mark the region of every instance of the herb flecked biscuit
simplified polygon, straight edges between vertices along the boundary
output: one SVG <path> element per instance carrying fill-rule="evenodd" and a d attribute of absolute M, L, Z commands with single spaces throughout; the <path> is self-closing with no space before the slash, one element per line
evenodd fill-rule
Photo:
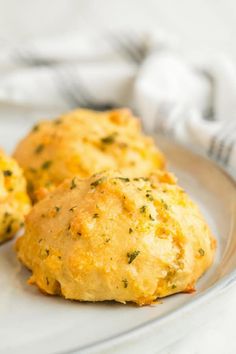
<path fill-rule="evenodd" d="M 131 113 L 128 109 L 122 109 L 103 112 L 99 112 L 83 109 L 78 109 L 62 116 L 55 120 L 43 121 L 33 128 L 33 131 L 21 141 L 16 150 L 14 156 L 24 170 L 28 183 L 29 191 L 31 198 L 35 201 L 41 199 L 63 181 L 67 178 L 77 175 L 83 178 L 89 177 L 95 173 L 110 169 L 121 170 L 127 177 L 143 176 L 147 176 L 154 170 L 164 168 L 165 162 L 164 157 L 154 144 L 152 138 L 146 136 L 141 132 L 140 123 Z"/>
<path fill-rule="evenodd" d="M 23 224 L 24 220 L 24 216 L 29 212 L 30 208 L 30 201 L 27 195 L 26 190 L 26 182 L 21 169 L 18 165 L 16 161 L 8 156 L 0 149 L 0 243 L 1 243 L 13 237 Z"/>
<path fill-rule="evenodd" d="M 174 179 L 166 173 L 155 175 L 149 178 L 128 178 L 119 173 L 105 172 L 82 180 L 77 177 L 67 180 L 54 191 L 34 206 L 26 221 L 25 235 L 18 239 L 16 246 L 18 257 L 33 273 L 28 283 L 35 284 L 45 293 L 64 296 L 64 298 L 85 301 L 94 301 L 113 300 L 124 303 L 130 300 L 140 305 L 150 304 L 158 298 L 179 292 L 189 292 L 193 290 L 197 280 L 212 263 L 215 250 L 215 241 L 198 208 L 189 198 L 181 188 L 176 185 Z"/>

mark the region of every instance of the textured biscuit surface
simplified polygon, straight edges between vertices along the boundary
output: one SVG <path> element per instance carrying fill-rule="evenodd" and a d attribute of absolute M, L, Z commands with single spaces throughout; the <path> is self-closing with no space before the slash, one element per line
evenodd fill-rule
<path fill-rule="evenodd" d="M 19 259 L 33 272 L 29 283 L 36 284 L 44 293 L 61 295 L 66 298 L 84 301 L 92 301 L 115 300 L 119 302 L 131 301 L 141 305 L 152 303 L 157 299 L 174 293 L 193 290 L 197 280 L 211 264 L 215 253 L 215 241 L 198 208 L 167 172 L 160 173 L 149 178 L 129 178 L 121 174 L 109 171 L 82 180 L 77 177 L 65 181 L 57 189 L 34 206 L 27 218 L 25 234 L 17 242 L 16 247 Z"/>
<path fill-rule="evenodd" d="M 95 173 L 106 170 L 117 169 L 122 171 L 127 177 L 144 176 L 148 176 L 152 171 L 163 168 L 165 164 L 164 157 L 154 144 L 152 138 L 145 136 L 141 131 L 139 121 L 134 117 L 128 109 L 122 109 L 103 112 L 98 112 L 82 109 L 78 109 L 62 116 L 55 120 L 47 121 L 43 121 L 34 127 L 33 131 L 21 141 L 16 150 L 14 156 L 24 170 L 28 183 L 30 195 L 34 201 L 41 199 L 50 191 L 67 178 L 77 175 L 83 178 L 88 177 Z"/>
<path fill-rule="evenodd" d="M 19 230 L 22 225 L 24 221 L 24 216 L 29 212 L 30 208 L 30 201 L 28 196 L 26 192 L 26 181 L 24 177 L 21 169 L 18 165 L 16 161 L 8 156 L 0 149 L 0 243 L 1 243 L 13 237 L 15 233 Z"/>

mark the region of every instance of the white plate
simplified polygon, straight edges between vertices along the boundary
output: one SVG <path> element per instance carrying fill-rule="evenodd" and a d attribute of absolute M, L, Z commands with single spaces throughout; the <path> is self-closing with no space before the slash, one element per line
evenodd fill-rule
<path fill-rule="evenodd" d="M 202 304 L 218 296 L 220 292 L 232 284 L 236 278 L 236 259 L 234 255 L 236 247 L 236 188 L 232 179 L 213 163 L 167 140 L 158 138 L 158 143 L 167 155 L 170 163 L 171 170 L 175 172 L 181 184 L 199 204 L 218 240 L 217 256 L 213 266 L 202 278 L 198 283 L 196 294 L 180 294 L 164 299 L 161 304 L 139 308 L 135 306 L 112 303 L 99 303 L 95 304 L 74 302 L 55 297 L 45 296 L 38 292 L 36 288 L 28 286 L 26 280 L 29 274 L 17 261 L 12 247 L 14 242 L 8 242 L 0 248 L 0 353 L 8 354 L 12 353 L 23 354 L 33 353 L 40 354 L 83 352 L 88 353 L 153 353 L 174 341 L 186 332 L 186 328 L 192 328 L 207 312 L 207 305 L 203 311 Z M 28 129 L 29 122 L 17 119 L 18 128 L 14 129 L 13 121 L 0 121 L 0 141 L 5 142 L 6 148 L 11 149 L 21 134 Z M 185 326 L 181 326 L 184 320 Z"/>

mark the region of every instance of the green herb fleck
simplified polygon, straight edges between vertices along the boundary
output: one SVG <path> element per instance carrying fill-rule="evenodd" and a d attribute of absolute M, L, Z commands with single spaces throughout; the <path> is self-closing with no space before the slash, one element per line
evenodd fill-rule
<path fill-rule="evenodd" d="M 70 212 L 73 212 L 75 208 L 76 210 L 77 206 L 77 205 L 74 206 L 69 209 Z"/>
<path fill-rule="evenodd" d="M 115 139 L 115 138 L 117 135 L 117 133 L 113 133 L 113 134 L 107 136 L 101 139 L 101 142 L 105 144 L 110 144 L 114 143 Z"/>
<path fill-rule="evenodd" d="M 177 287 L 174 283 L 171 287 L 173 289 L 175 289 Z"/>
<path fill-rule="evenodd" d="M 7 226 L 6 231 L 6 233 L 11 233 L 12 229 L 12 223 L 11 223 Z"/>
<path fill-rule="evenodd" d="M 153 201 L 154 200 L 152 195 L 148 193 L 147 192 L 146 197 L 147 199 L 151 201 Z"/>
<path fill-rule="evenodd" d="M 32 173 L 36 173 L 36 169 L 32 167 L 29 167 L 29 171 Z"/>
<path fill-rule="evenodd" d="M 141 177 L 137 178 L 138 177 L 134 178 L 134 181 L 138 181 L 143 180 L 144 181 L 148 181 L 149 179 L 145 177 Z"/>
<path fill-rule="evenodd" d="M 107 238 L 105 241 L 105 243 L 108 243 L 110 240 L 110 238 Z"/>
<path fill-rule="evenodd" d="M 60 119 L 56 119 L 54 122 L 55 125 L 58 125 L 62 123 L 62 120 Z"/>
<path fill-rule="evenodd" d="M 98 218 L 99 216 L 99 214 L 98 213 L 94 213 L 93 216 L 93 218 Z"/>
<path fill-rule="evenodd" d="M 162 199 L 161 198 L 161 202 L 166 210 L 168 209 L 168 206 L 166 202 Z"/>
<path fill-rule="evenodd" d="M 205 252 L 201 247 L 198 251 L 201 256 L 204 256 L 205 254 Z"/>
<path fill-rule="evenodd" d="M 41 168 L 45 170 L 46 169 L 47 169 L 52 165 L 52 161 L 48 160 L 46 161 L 42 164 Z"/>
<path fill-rule="evenodd" d="M 39 130 L 39 125 L 35 125 L 34 127 L 33 125 L 32 132 L 35 132 Z"/>
<path fill-rule="evenodd" d="M 59 212 L 61 208 L 57 206 L 55 206 L 55 209 L 57 213 Z"/>
<path fill-rule="evenodd" d="M 131 228 L 129 228 L 129 233 L 130 235 L 133 231 L 133 229 Z"/>
<path fill-rule="evenodd" d="M 123 177 L 118 177 L 115 179 L 118 179 L 124 182 L 128 182 L 131 180 L 129 178 Z"/>
<path fill-rule="evenodd" d="M 131 264 L 139 254 L 141 252 L 137 250 L 136 250 L 132 252 L 128 252 L 127 254 L 128 260 L 128 264 Z"/>
<path fill-rule="evenodd" d="M 141 213 L 145 213 L 147 208 L 145 205 L 141 207 L 140 210 Z"/>
<path fill-rule="evenodd" d="M 151 221 L 155 221 L 155 219 L 151 216 L 153 215 L 149 214 L 149 218 Z"/>
<path fill-rule="evenodd" d="M 34 153 L 35 152 L 37 154 L 41 153 L 43 151 L 44 147 L 44 145 L 43 144 L 39 144 L 35 149 Z"/>
<path fill-rule="evenodd" d="M 12 171 L 10 170 L 4 170 L 3 173 L 5 177 L 10 176 L 12 176 Z"/>
<path fill-rule="evenodd" d="M 77 187 L 77 183 L 76 185 L 75 180 L 77 178 L 74 177 L 71 182 L 70 188 L 71 190 Z"/>
<path fill-rule="evenodd" d="M 104 177 L 101 178 L 91 183 L 90 186 L 94 188 L 101 184 L 104 180 Z"/>
<path fill-rule="evenodd" d="M 128 280 L 127 279 L 123 279 L 122 281 L 125 289 L 126 288 L 128 287 Z"/>

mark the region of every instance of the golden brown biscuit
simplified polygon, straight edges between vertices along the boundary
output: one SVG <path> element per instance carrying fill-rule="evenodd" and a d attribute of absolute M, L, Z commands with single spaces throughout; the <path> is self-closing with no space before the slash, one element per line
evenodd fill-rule
<path fill-rule="evenodd" d="M 181 188 L 176 185 L 174 179 L 166 174 L 162 183 L 161 175 L 153 176 L 149 179 L 143 178 L 128 178 L 119 173 L 106 172 L 81 181 L 77 176 L 66 181 L 44 199 L 35 205 L 27 218 L 25 234 L 17 242 L 17 251 L 19 259 L 33 272 L 29 282 L 37 285 L 44 293 L 61 295 L 68 299 L 87 301 L 115 300 L 123 303 L 131 301 L 141 305 L 150 304 L 157 299 L 174 293 L 193 290 L 197 280 L 211 264 L 215 251 L 215 241 L 198 208 L 190 199 Z"/>
<path fill-rule="evenodd" d="M 122 109 L 103 112 L 97 112 L 83 109 L 79 109 L 62 116 L 55 120 L 45 121 L 38 124 L 28 136 L 21 141 L 16 150 L 14 156 L 24 170 L 28 182 L 30 195 L 34 201 L 41 199 L 65 179 L 77 175 L 82 178 L 89 177 L 95 173 L 110 169 L 120 169 L 127 177 L 142 176 L 147 176 L 155 169 L 162 169 L 165 164 L 164 157 L 154 144 L 152 138 L 145 136 L 141 131 L 139 121 L 134 117 L 128 109 Z"/>
<path fill-rule="evenodd" d="M 26 190 L 26 182 L 21 169 L 18 165 L 16 161 L 8 156 L 0 149 L 0 243 L 1 243 L 13 237 L 15 233 L 19 230 L 22 225 L 24 221 L 24 216 L 29 212 L 30 208 L 30 201 L 27 195 Z"/>

